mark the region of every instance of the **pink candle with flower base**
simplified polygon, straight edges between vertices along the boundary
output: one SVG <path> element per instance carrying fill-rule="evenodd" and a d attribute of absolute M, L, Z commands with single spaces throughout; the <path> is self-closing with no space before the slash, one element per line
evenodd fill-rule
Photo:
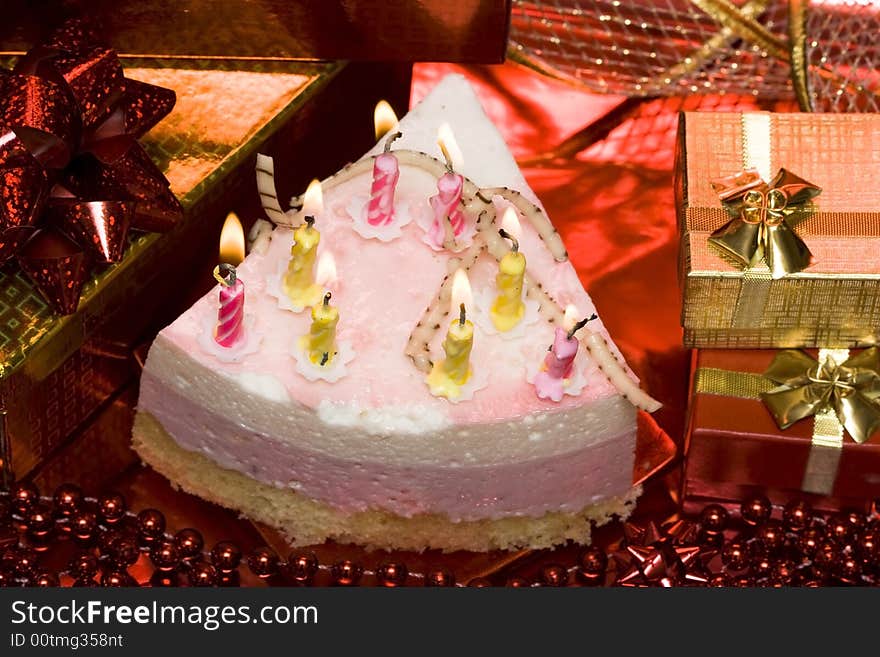
<path fill-rule="evenodd" d="M 218 312 L 218 319 L 214 334 L 214 339 L 218 345 L 227 348 L 232 348 L 241 342 L 244 337 L 244 306 L 245 294 L 243 282 L 237 277 L 235 268 L 227 264 L 220 264 L 214 271 L 214 275 L 221 285 L 219 297 L 220 305 Z"/>
<path fill-rule="evenodd" d="M 554 341 L 549 351 L 546 355 L 541 370 L 536 375 L 534 384 L 538 397 L 542 399 L 550 399 L 555 402 L 559 402 L 563 398 L 566 382 L 571 376 L 575 359 L 579 348 L 579 341 L 575 335 L 578 330 L 597 317 L 595 314 L 590 317 L 580 321 L 568 330 L 560 327 L 556 328 Z"/>
<path fill-rule="evenodd" d="M 440 177 L 437 182 L 438 194 L 428 199 L 434 215 L 428 235 L 432 243 L 438 247 L 449 247 L 454 240 L 460 236 L 465 228 L 465 219 L 460 207 L 463 183 L 463 178 L 459 175 L 449 172 Z"/>
<path fill-rule="evenodd" d="M 387 151 L 376 158 L 373 169 L 373 176 L 367 215 L 367 223 L 373 226 L 385 226 L 391 224 L 394 218 L 394 197 L 397 183 L 400 175 L 398 160 L 394 155 Z"/>

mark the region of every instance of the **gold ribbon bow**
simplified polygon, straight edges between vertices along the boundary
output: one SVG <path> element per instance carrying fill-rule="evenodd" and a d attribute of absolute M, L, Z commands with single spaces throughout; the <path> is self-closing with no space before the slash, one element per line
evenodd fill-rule
<path fill-rule="evenodd" d="M 811 252 L 788 223 L 802 217 L 807 211 L 805 204 L 822 192 L 820 188 L 784 169 L 780 170 L 768 185 L 756 170 L 750 169 L 740 173 L 712 181 L 712 185 L 732 219 L 713 233 L 707 241 L 747 269 L 753 267 L 762 260 L 766 261 L 773 280 L 804 269 L 811 263 Z"/>
<path fill-rule="evenodd" d="M 783 350 L 777 354 L 764 376 L 782 387 L 759 395 L 770 411 L 779 427 L 784 430 L 803 418 L 815 415 L 829 408 L 833 409 L 840 423 L 857 443 L 865 443 L 880 426 L 880 405 L 876 402 L 880 394 L 880 350 L 873 346 L 839 364 L 829 357 L 823 364 L 800 350 Z"/>

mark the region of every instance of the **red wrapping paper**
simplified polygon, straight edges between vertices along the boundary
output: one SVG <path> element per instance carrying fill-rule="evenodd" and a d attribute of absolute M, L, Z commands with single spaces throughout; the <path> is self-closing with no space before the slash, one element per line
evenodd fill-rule
<path fill-rule="evenodd" d="M 801 489 L 812 446 L 813 420 L 809 418 L 796 423 L 787 430 L 781 431 L 761 400 L 698 392 L 695 385 L 698 370 L 708 368 L 739 372 L 764 373 L 778 351 L 772 350 L 694 350 L 692 373 L 684 494 L 687 508 L 695 507 L 707 500 L 735 501 L 756 490 L 768 494 L 777 504 L 796 497 L 808 497 L 817 508 L 833 509 L 851 505 L 861 506 L 864 501 L 880 494 L 880 434 L 876 434 L 860 446 L 845 434 L 836 476 L 830 496 L 806 493 Z M 816 350 L 807 350 L 815 358 Z"/>

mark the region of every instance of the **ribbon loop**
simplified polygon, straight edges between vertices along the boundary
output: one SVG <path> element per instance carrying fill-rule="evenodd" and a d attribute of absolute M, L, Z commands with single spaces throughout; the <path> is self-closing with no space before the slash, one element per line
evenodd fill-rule
<path fill-rule="evenodd" d="M 744 268 L 754 267 L 761 260 L 765 261 L 774 279 L 805 269 L 810 263 L 812 257 L 808 248 L 789 224 L 806 211 L 803 206 L 821 192 L 820 188 L 781 168 L 770 183 L 764 182 L 755 170 L 749 170 L 713 181 L 712 185 L 732 219 L 711 234 L 708 242 Z"/>
<path fill-rule="evenodd" d="M 785 350 L 778 353 L 763 375 L 781 387 L 759 395 L 781 429 L 786 429 L 799 420 L 815 415 L 830 408 L 834 410 L 841 424 L 856 443 L 865 443 L 880 426 L 880 405 L 876 400 L 880 395 L 880 350 L 873 346 L 839 364 L 829 358 L 823 364 L 799 350 Z"/>

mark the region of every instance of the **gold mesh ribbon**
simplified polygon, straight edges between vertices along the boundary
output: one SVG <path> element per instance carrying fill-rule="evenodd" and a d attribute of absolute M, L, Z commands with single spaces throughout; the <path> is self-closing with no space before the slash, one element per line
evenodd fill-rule
<path fill-rule="evenodd" d="M 871 347 L 850 358 L 848 349 L 821 349 L 818 361 L 799 350 L 781 350 L 764 374 L 731 371 L 714 368 L 699 368 L 696 375 L 695 392 L 762 401 L 783 431 L 800 420 L 813 416 L 811 448 L 801 486 L 804 491 L 830 495 L 837 477 L 845 430 L 856 443 L 864 443 L 880 426 L 880 350 Z"/>

